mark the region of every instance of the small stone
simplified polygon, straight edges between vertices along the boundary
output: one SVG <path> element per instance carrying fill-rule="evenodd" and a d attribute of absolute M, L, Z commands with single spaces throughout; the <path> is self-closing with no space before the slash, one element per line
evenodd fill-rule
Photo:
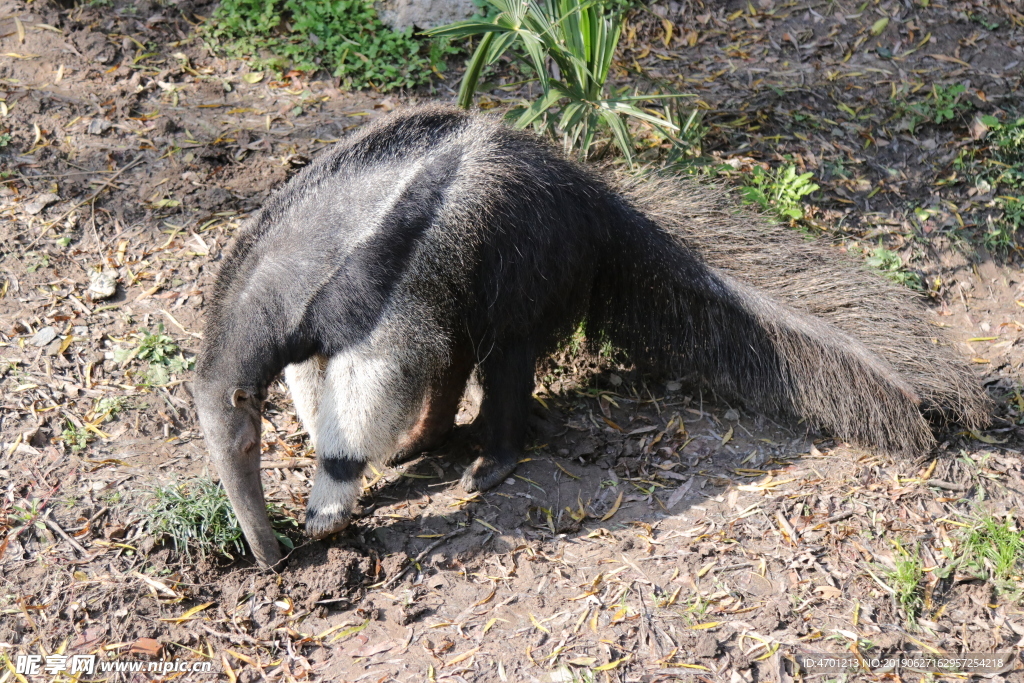
<path fill-rule="evenodd" d="M 608 377 L 609 381 L 612 385 L 617 387 L 622 384 L 622 378 L 616 374 L 610 373 Z"/>
<path fill-rule="evenodd" d="M 31 215 L 36 215 L 42 212 L 45 208 L 54 203 L 60 201 L 59 195 L 52 193 L 45 193 L 37 196 L 28 203 L 24 205 L 24 211 Z"/>
<path fill-rule="evenodd" d="M 57 336 L 57 332 L 55 328 L 51 326 L 41 328 L 30 340 L 29 343 L 34 346 L 39 347 L 45 346 L 54 340 Z"/>
<path fill-rule="evenodd" d="M 112 127 L 112 124 L 108 121 L 104 119 L 95 118 L 90 121 L 87 132 L 92 135 L 100 135 Z"/>
<path fill-rule="evenodd" d="M 44 352 L 46 356 L 55 356 L 59 355 L 61 345 L 62 347 L 63 339 L 57 338 L 50 343 L 46 348 Z"/>
<path fill-rule="evenodd" d="M 73 334 L 78 337 L 84 337 L 88 336 L 89 332 L 88 326 L 83 325 L 81 326 L 74 326 L 72 330 Z"/>
<path fill-rule="evenodd" d="M 376 0 L 374 5 L 382 21 L 394 30 L 401 31 L 414 26 L 421 29 L 433 28 L 472 17 L 477 8 L 471 0 Z"/>
<path fill-rule="evenodd" d="M 730 409 L 725 412 L 724 416 L 726 420 L 734 422 L 739 421 L 740 417 L 739 412 L 735 409 Z"/>
<path fill-rule="evenodd" d="M 106 299 L 111 297 L 116 293 L 117 285 L 117 279 L 116 272 L 109 270 L 103 270 L 102 272 L 92 271 L 89 276 L 90 282 L 88 291 L 90 298 L 94 301 Z"/>
<path fill-rule="evenodd" d="M 677 381 L 671 381 L 666 383 L 666 390 L 670 392 L 676 392 L 680 391 L 681 387 L 681 383 Z"/>
<path fill-rule="evenodd" d="M 983 139 L 989 131 L 989 127 L 980 119 L 982 118 L 976 116 L 972 121 L 968 128 L 973 140 L 977 141 Z"/>

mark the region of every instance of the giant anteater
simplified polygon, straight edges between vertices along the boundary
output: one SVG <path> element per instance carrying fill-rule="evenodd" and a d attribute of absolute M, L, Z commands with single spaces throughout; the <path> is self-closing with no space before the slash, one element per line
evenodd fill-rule
<path fill-rule="evenodd" d="M 488 434 L 483 453 L 467 470 L 461 483 L 469 491 L 493 487 L 513 470 L 522 451 L 536 361 L 583 323 L 588 338 L 610 340 L 643 367 L 697 374 L 712 387 L 763 410 L 789 412 L 830 430 L 837 436 L 897 454 L 920 454 L 935 445 L 927 418 L 954 419 L 974 428 L 986 422 L 987 401 L 976 381 L 909 294 L 817 243 L 740 209 L 731 195 L 715 187 L 675 178 L 611 182 L 564 158 L 535 136 L 510 129 L 491 119 L 440 105 L 393 113 L 323 153 L 279 191 L 242 229 L 220 269 L 210 304 L 194 388 L 200 419 L 217 470 L 258 561 L 273 566 L 282 557 L 267 516 L 259 475 L 261 411 L 268 385 L 282 370 L 320 460 L 307 510 L 306 531 L 317 538 L 344 528 L 360 490 L 360 476 L 367 461 L 396 462 L 437 446 L 448 434 L 468 376 L 477 367 L 484 394 L 481 412 Z"/>

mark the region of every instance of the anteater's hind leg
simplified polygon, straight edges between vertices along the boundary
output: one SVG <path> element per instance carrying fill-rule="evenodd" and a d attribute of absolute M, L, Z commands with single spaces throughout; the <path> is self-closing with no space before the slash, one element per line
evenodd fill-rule
<path fill-rule="evenodd" d="M 397 451 L 389 459 L 386 464 L 394 466 L 416 458 L 422 453 L 436 449 L 444 443 L 452 432 L 460 401 L 473 367 L 473 357 L 469 348 L 455 348 L 450 363 L 432 382 L 417 423 L 402 440 Z"/>
<path fill-rule="evenodd" d="M 518 340 L 492 350 L 480 364 L 480 372 L 484 395 L 480 413 L 488 430 L 488 436 L 484 454 L 477 458 L 464 473 L 461 482 L 466 491 L 486 490 L 499 484 L 514 470 L 524 450 L 530 397 L 534 386 L 534 375 L 536 359 L 533 344 L 526 340 Z"/>
<path fill-rule="evenodd" d="M 402 438 L 416 422 L 422 409 L 429 371 L 423 358 L 403 358 L 393 353 L 381 352 L 388 344 L 374 348 L 363 347 L 339 354 L 330 359 L 325 370 L 319 405 L 314 419 L 318 467 L 307 505 L 306 532 L 316 538 L 322 538 L 346 527 L 362 489 L 361 476 L 367 461 L 382 462 L 395 452 Z"/>

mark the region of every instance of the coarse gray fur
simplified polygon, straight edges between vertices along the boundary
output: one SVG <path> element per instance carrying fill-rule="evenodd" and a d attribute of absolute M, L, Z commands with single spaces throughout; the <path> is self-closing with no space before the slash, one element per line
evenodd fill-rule
<path fill-rule="evenodd" d="M 676 178 L 663 181 L 647 178 L 619 188 L 660 225 L 701 256 L 706 264 L 758 291 L 765 302 L 763 317 L 768 326 L 782 325 L 794 314 L 821 320 L 847 337 L 835 336 L 835 346 L 824 359 L 804 349 L 800 337 L 779 340 L 789 348 L 784 354 L 793 386 L 782 402 L 766 394 L 754 401 L 766 409 L 794 412 L 841 436 L 900 455 L 916 455 L 930 450 L 936 442 L 928 423 L 953 422 L 977 429 L 989 422 L 991 406 L 976 377 L 954 348 L 935 316 L 922 306 L 923 297 L 904 287 L 897 287 L 823 241 L 808 239 L 793 230 L 737 211 L 735 196 L 720 187 Z M 872 356 L 882 361 L 885 374 L 893 389 L 877 395 L 867 406 L 863 404 L 864 389 L 850 389 L 864 384 L 857 367 L 841 360 L 850 351 L 867 361 Z M 919 400 L 919 411 L 907 410 L 905 391 Z M 780 306 L 791 311 L 777 315 Z M 749 391 L 751 378 L 743 379 Z"/>
<path fill-rule="evenodd" d="M 213 459 L 256 556 L 261 563 L 274 566 L 281 556 L 266 516 L 259 474 L 260 414 L 268 383 L 283 370 L 320 461 L 307 509 L 307 531 L 318 538 L 344 527 L 359 492 L 364 463 L 402 460 L 439 445 L 451 428 L 458 399 L 474 366 L 484 389 L 481 415 L 488 431 L 484 452 L 462 478 L 467 490 L 490 488 L 510 473 L 522 452 L 535 362 L 584 322 L 589 340 L 610 340 L 646 369 L 692 373 L 717 390 L 763 410 L 796 414 L 845 438 L 897 454 L 922 454 L 935 444 L 928 418 L 951 419 L 976 428 L 987 421 L 988 401 L 966 367 L 913 297 L 831 249 L 744 211 L 720 188 L 675 178 L 648 178 L 619 183 L 604 179 L 567 160 L 532 135 L 508 129 L 493 119 L 435 105 L 391 114 L 325 152 L 287 184 L 244 226 L 220 270 L 211 303 L 195 383 L 197 406 Z"/>

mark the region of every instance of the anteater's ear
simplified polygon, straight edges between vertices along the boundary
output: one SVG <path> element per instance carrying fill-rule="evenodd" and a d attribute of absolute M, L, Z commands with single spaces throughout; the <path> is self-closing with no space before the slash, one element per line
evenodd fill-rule
<path fill-rule="evenodd" d="M 239 407 L 240 403 L 243 403 L 249 400 L 251 396 L 247 391 L 241 388 L 236 388 L 233 393 L 231 400 L 233 407 Z"/>

